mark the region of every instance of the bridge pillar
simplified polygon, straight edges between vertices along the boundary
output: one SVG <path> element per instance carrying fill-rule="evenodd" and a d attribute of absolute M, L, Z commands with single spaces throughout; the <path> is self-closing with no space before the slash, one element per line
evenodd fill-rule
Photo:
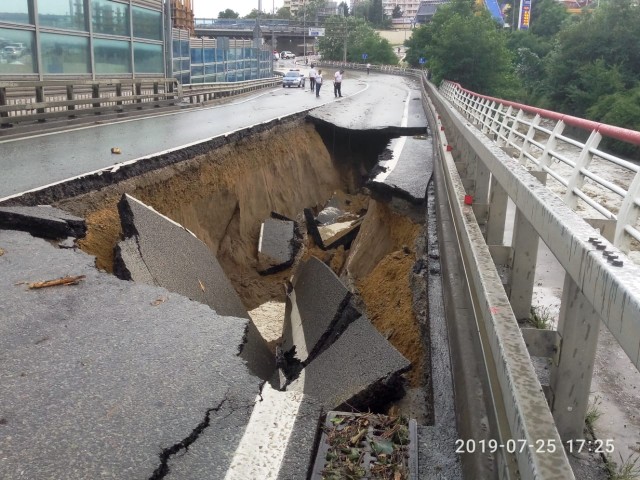
<path fill-rule="evenodd" d="M 583 438 L 584 423 L 587 411 L 600 325 L 600 318 L 568 273 L 566 274 L 564 284 L 558 327 L 558 331 L 562 338 L 562 345 L 557 366 L 552 364 L 550 383 L 553 395 L 552 411 L 558 431 L 563 441 Z"/>
<path fill-rule="evenodd" d="M 529 318 L 532 300 L 539 242 L 539 236 L 535 229 L 524 216 L 519 208 L 517 208 L 515 218 L 512 243 L 513 251 L 513 262 L 511 268 L 511 279 L 510 300 L 516 319 L 520 320 Z M 546 172 L 529 172 L 542 183 L 546 185 Z"/>
<path fill-rule="evenodd" d="M 478 157 L 476 162 L 474 186 L 475 188 L 473 203 L 473 208 L 476 219 L 479 225 L 486 225 L 489 205 L 488 204 L 491 175 L 489 170 L 481 160 Z"/>
<path fill-rule="evenodd" d="M 506 192 L 492 175 L 490 183 L 489 209 L 486 230 L 486 243 L 489 245 L 503 245 L 506 216 L 508 200 L 508 196 Z"/>

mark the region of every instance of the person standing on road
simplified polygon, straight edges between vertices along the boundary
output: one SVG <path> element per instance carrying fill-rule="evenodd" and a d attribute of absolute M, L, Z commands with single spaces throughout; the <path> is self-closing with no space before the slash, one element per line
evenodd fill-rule
<path fill-rule="evenodd" d="M 341 90 L 341 85 L 343 77 L 344 70 L 340 70 L 335 72 L 334 77 L 334 94 L 335 98 L 342 97 Z"/>
<path fill-rule="evenodd" d="M 370 62 L 369 64 L 368 62 L 366 66 L 367 74 L 369 74 L 371 66 Z"/>
<path fill-rule="evenodd" d="M 313 93 L 315 90 L 315 78 L 317 74 L 314 64 L 312 62 L 311 67 L 309 71 L 310 91 Z"/>
<path fill-rule="evenodd" d="M 315 83 L 316 97 L 319 97 L 319 93 L 321 88 L 323 79 L 322 76 L 322 70 L 319 69 L 315 77 Z"/>

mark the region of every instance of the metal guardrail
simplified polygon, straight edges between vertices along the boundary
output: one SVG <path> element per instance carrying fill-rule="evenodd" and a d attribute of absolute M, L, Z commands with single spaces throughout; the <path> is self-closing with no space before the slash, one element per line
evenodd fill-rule
<path fill-rule="evenodd" d="M 390 74 L 394 75 L 413 76 L 419 77 L 423 74 L 423 70 L 387 65 L 375 65 L 371 64 L 370 71 L 380 73 Z M 318 66 L 325 67 L 345 68 L 355 70 L 366 71 L 367 69 L 366 64 L 362 63 L 348 62 L 342 62 L 318 60 L 319 61 L 315 62 Z"/>
<path fill-rule="evenodd" d="M 182 89 L 181 98 L 187 100 L 191 103 L 198 103 L 216 98 L 244 93 L 258 89 L 271 87 L 282 84 L 282 76 L 275 76 L 269 78 L 252 80 L 239 82 L 223 82 L 196 84 L 184 85 Z"/>
<path fill-rule="evenodd" d="M 259 89 L 280 85 L 282 81 L 281 75 L 268 78 L 235 82 L 223 82 L 181 85 L 174 79 L 105 80 L 24 82 L 20 81 L 0 82 L 0 124 L 4 127 L 35 120 L 41 121 L 63 117 L 72 118 L 104 112 L 121 112 L 127 109 L 175 105 L 180 102 L 199 103 L 217 98 L 236 95 Z"/>
<path fill-rule="evenodd" d="M 443 82 L 440 89 L 443 95 L 486 134 L 493 138 L 500 146 L 517 154 L 521 164 L 546 173 L 564 190 L 564 202 L 574 210 L 585 208 L 597 212 L 596 216 L 613 222 L 602 229 L 605 237 L 626 253 L 633 249 L 640 250 L 640 165 L 598 148 L 604 138 L 608 138 L 634 145 L 640 145 L 640 132 L 604 124 L 478 94 L 465 89 L 453 82 Z M 606 163 L 615 164 L 615 176 L 607 176 L 602 167 Z M 568 127 L 572 127 L 571 134 L 565 133 Z"/>
<path fill-rule="evenodd" d="M 129 108 L 156 107 L 175 103 L 179 98 L 179 85 L 174 78 L 145 78 L 139 79 L 68 80 L 32 81 L 8 81 L 0 82 L 0 125 L 5 127 L 23 122 L 36 120 L 42 121 L 59 117 L 76 117 L 80 115 L 111 111 L 119 112 Z"/>

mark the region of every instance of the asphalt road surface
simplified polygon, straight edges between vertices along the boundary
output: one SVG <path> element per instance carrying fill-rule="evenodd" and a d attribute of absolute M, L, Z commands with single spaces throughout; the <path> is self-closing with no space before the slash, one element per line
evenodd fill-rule
<path fill-rule="evenodd" d="M 0 141 L 0 200 L 34 189 L 118 164 L 209 139 L 242 128 L 322 106 L 326 116 L 334 105 L 337 118 L 348 123 L 357 123 L 358 128 L 379 128 L 381 124 L 399 125 L 406 116 L 405 100 L 416 96 L 417 82 L 401 77 L 379 74 L 364 75 L 360 72 L 346 71 L 343 83 L 343 98 L 335 99 L 332 86 L 333 69 L 326 69 L 325 82 L 318 99 L 307 89 L 277 87 L 234 99 L 227 104 L 187 109 L 155 116 L 118 120 L 108 123 L 94 123 L 62 131 L 33 135 L 23 138 Z M 117 147 L 123 152 L 119 155 L 111 153 L 111 147 Z M 352 102 L 351 108 L 339 108 L 343 102 Z M 350 114 L 358 121 L 349 122 Z"/>

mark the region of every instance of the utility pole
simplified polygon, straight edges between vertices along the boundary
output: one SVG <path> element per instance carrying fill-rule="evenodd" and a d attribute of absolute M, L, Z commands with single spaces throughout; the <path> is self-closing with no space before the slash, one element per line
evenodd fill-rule
<path fill-rule="evenodd" d="M 348 33 L 347 25 L 347 21 L 343 10 L 344 26 L 343 34 L 344 36 L 344 44 L 343 57 L 343 61 L 346 65 L 347 57 L 347 31 Z"/>
<path fill-rule="evenodd" d="M 306 0 L 303 0 L 303 54 L 306 64 Z"/>

